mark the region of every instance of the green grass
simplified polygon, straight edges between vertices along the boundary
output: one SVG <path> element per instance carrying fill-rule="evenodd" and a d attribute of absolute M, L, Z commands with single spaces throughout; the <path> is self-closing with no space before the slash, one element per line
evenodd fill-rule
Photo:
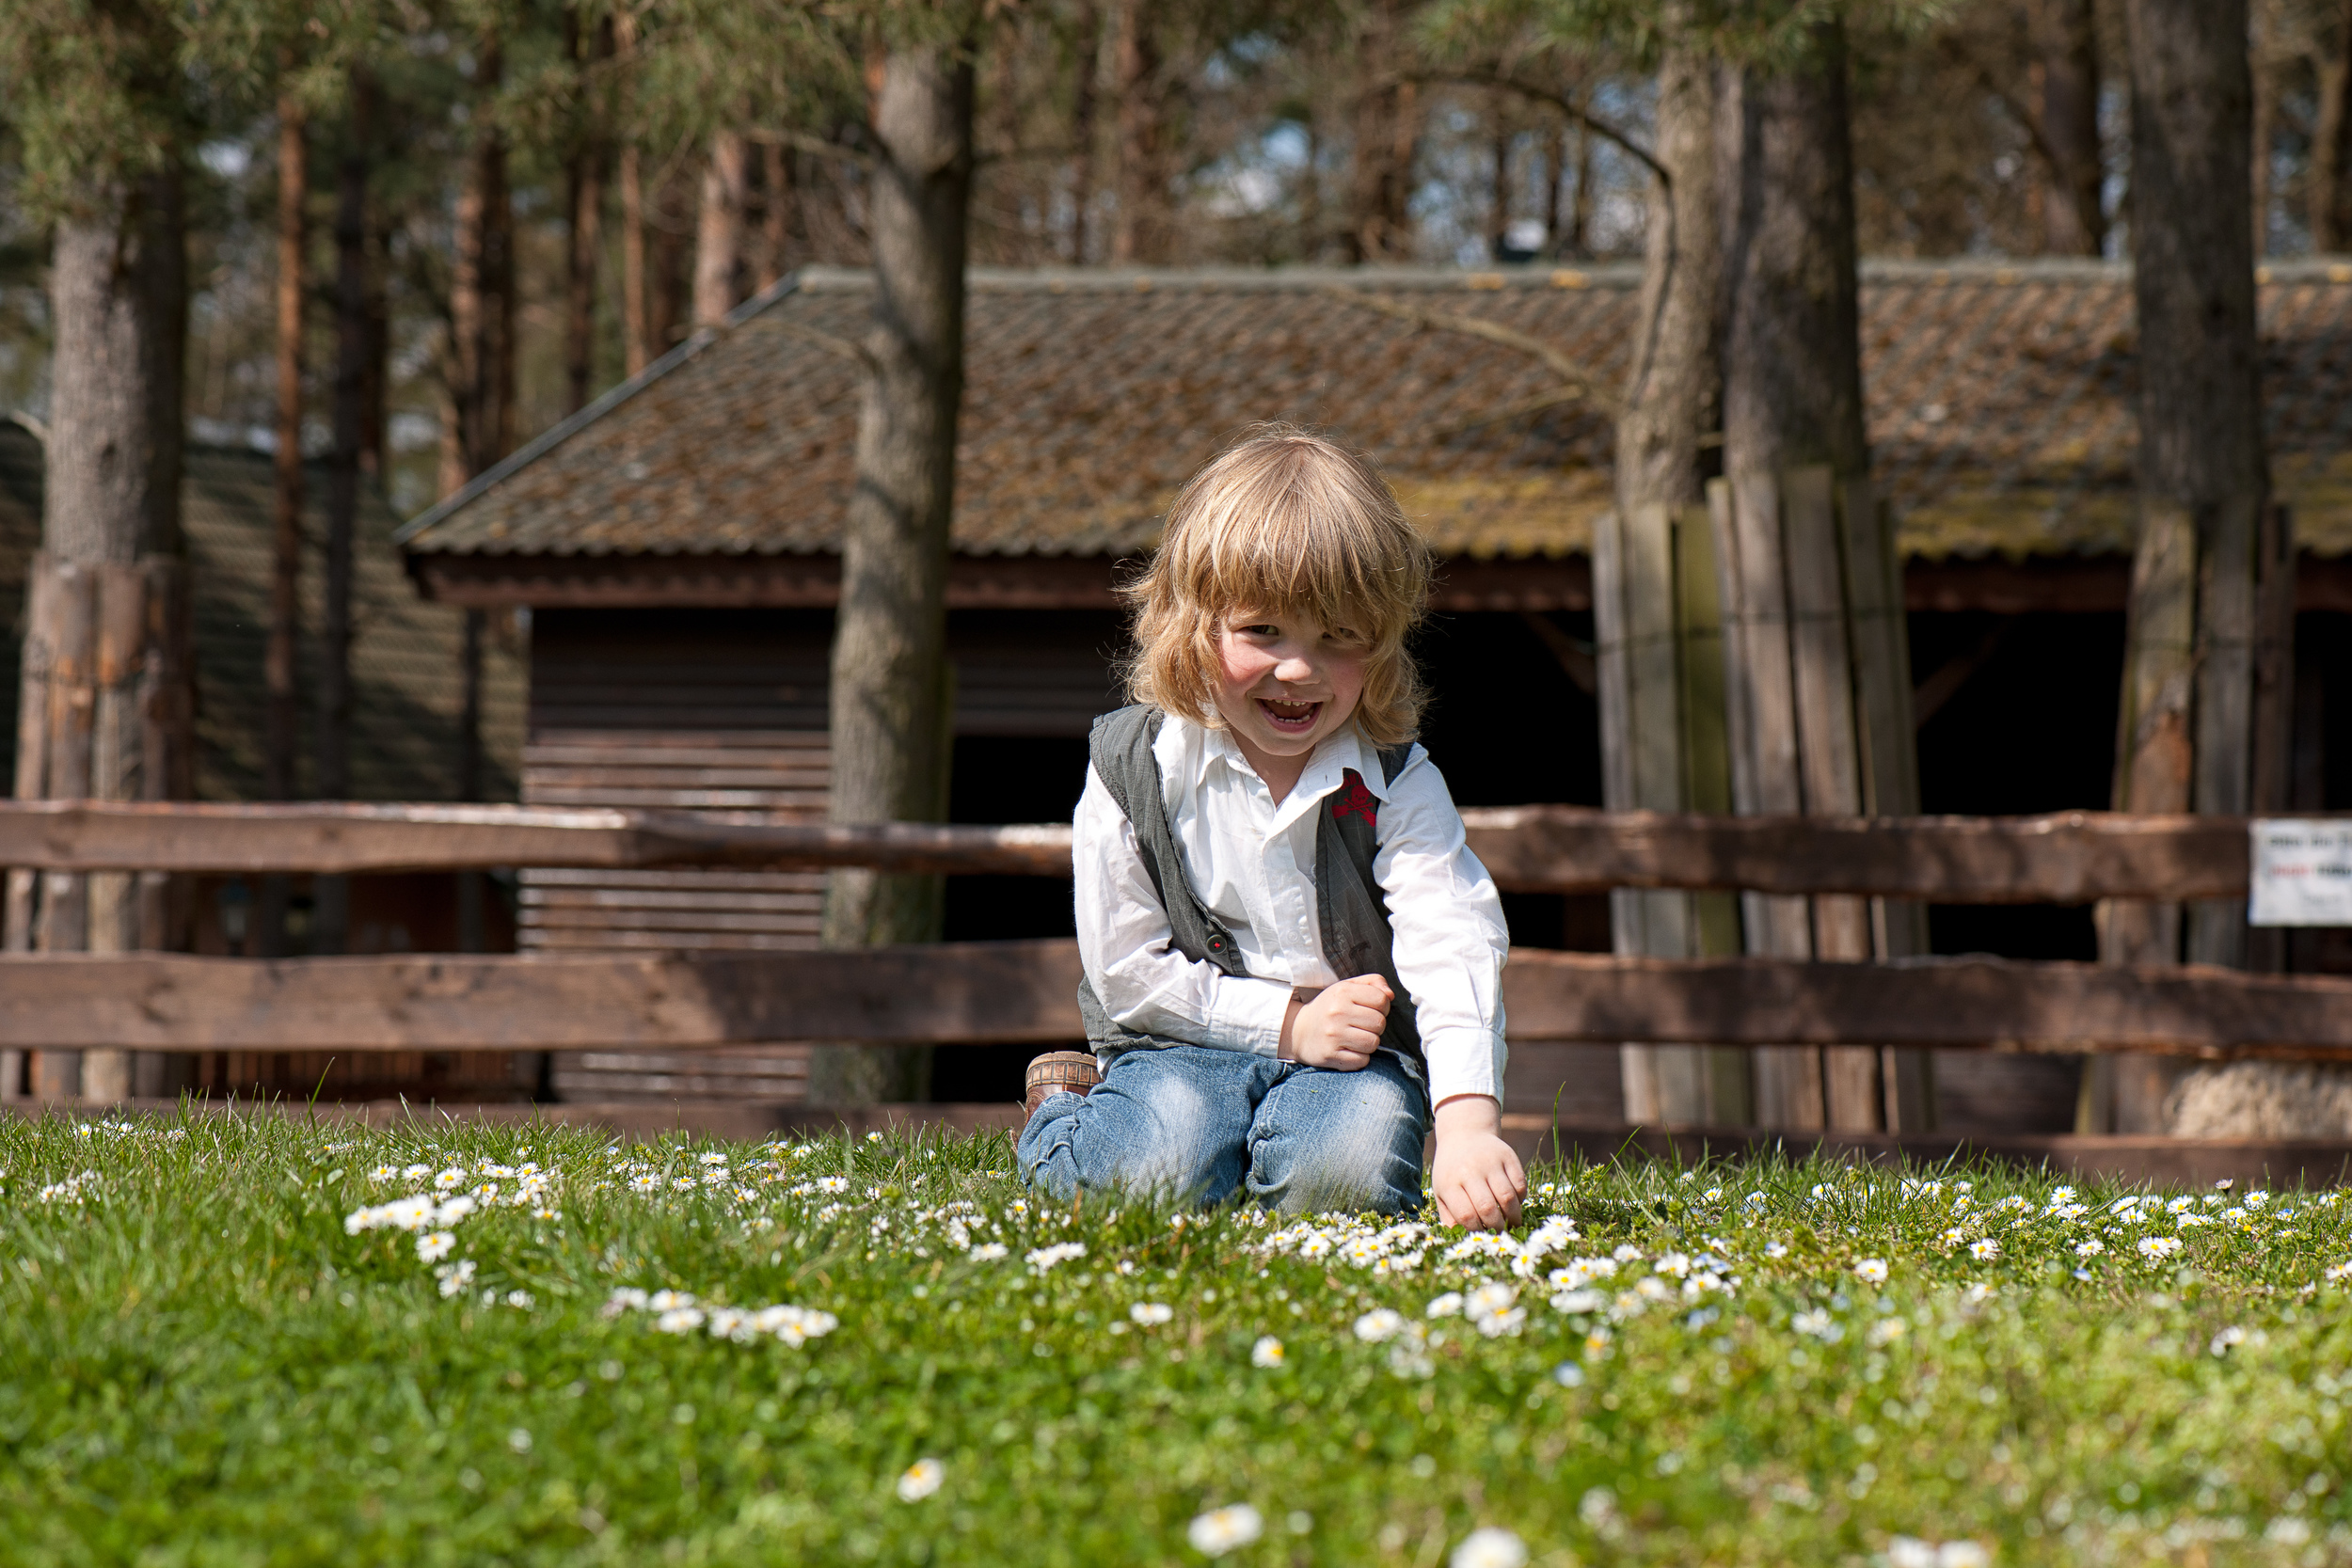
<path fill-rule="evenodd" d="M 373 1133 L 277 1117 L 0 1125 L 0 1561 L 72 1563 L 427 1563 L 1203 1562 L 1186 1531 L 1207 1509 L 1249 1503 L 1265 1529 L 1225 1562 L 1438 1565 L 1481 1526 L 1513 1531 L 1536 1563 L 1932 1562 L 1931 1543 L 1974 1543 L 1998 1562 L 2322 1562 L 2352 1556 L 2344 1402 L 2352 1397 L 2351 1278 L 2352 1205 L 2310 1193 L 2191 1195 L 2201 1227 L 2117 1218 L 2118 1191 L 2082 1183 L 2070 1216 L 2052 1179 L 1990 1170 L 1895 1171 L 1814 1164 L 1541 1168 L 1530 1226 L 1557 1216 L 1579 1232 L 1517 1278 L 1505 1258 L 1447 1259 L 1459 1236 L 1434 1232 L 1410 1270 L 1352 1261 L 1343 1223 L 1295 1230 L 1243 1210 L 1184 1217 L 1144 1203 L 1025 1204 L 1007 1140 L 619 1145 L 578 1131 L 436 1124 Z M 371 1171 L 416 1164 L 501 1185 L 500 1200 L 447 1227 L 471 1277 L 440 1282 L 405 1229 L 346 1229 L 345 1215 L 432 1185 Z M 615 1289 L 692 1291 L 705 1309 L 790 1305 L 834 1314 L 838 1326 L 800 1345 L 662 1331 L 652 1309 L 606 1307 Z M 1517 1288 L 1519 1321 L 1424 1316 L 1432 1299 L 1485 1280 Z M 1554 1269 L 1632 1247 L 1611 1277 L 1549 1282 Z M 919 1458 L 939 1463 L 936 1493 L 901 1501 L 899 1476 Z M 481 1172 L 532 1162 L 548 1190 L 515 1207 L 520 1176 Z M 1414 1326 L 1368 1341 L 1359 1321 L 1386 1307 Z M 1086 1249 L 1039 1273 L 1025 1256 L 1067 1242 Z M 2137 1240 L 2178 1233 L 2177 1255 L 2144 1259 Z M 1252 1363 L 1263 1337 L 1282 1341 L 1279 1365 Z"/>

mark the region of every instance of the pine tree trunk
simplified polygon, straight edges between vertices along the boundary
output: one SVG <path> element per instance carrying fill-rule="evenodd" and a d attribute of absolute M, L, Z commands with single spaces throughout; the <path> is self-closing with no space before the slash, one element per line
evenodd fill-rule
<path fill-rule="evenodd" d="M 299 702 L 297 680 L 304 472 L 302 447 L 302 341 L 305 306 L 308 175 L 305 114 L 296 101 L 283 96 L 278 104 L 277 277 L 275 284 L 276 445 L 268 629 L 263 669 L 265 696 L 263 793 L 269 800 L 292 800 L 298 794 Z M 288 954 L 290 878 L 280 873 L 262 877 L 253 921 L 257 955 L 273 958 Z"/>
<path fill-rule="evenodd" d="M 2251 104 L 2249 149 L 2249 220 L 2252 252 L 2257 261 L 2266 253 L 2268 218 L 2272 208 L 2271 153 L 2276 140 L 2278 101 L 2280 88 L 2280 60 L 2272 57 L 2265 15 L 2252 14 L 2253 32 L 2248 43 Z"/>
<path fill-rule="evenodd" d="M 967 214 L 972 170 L 973 75 L 968 52 L 948 45 L 894 52 L 883 66 L 870 130 L 877 152 L 871 210 L 876 302 L 865 347 L 870 359 L 856 443 L 857 481 L 848 513 L 831 686 L 831 815 L 835 821 L 940 820 L 945 815 L 952 712 L 944 605 L 962 372 Z M 938 878 L 885 876 L 861 870 L 834 873 L 823 920 L 827 945 L 853 947 L 938 939 L 943 890 Z M 930 1051 L 917 1047 L 826 1047 L 813 1053 L 809 1093 L 819 1104 L 922 1099 L 928 1090 Z"/>
<path fill-rule="evenodd" d="M 2324 254 L 2340 253 L 2352 245 L 2352 3 L 2339 0 L 2330 23 L 2320 29 L 2321 51 L 2313 62 L 2317 89 L 2317 103 L 2307 182 L 2307 219 L 2314 251 Z"/>
<path fill-rule="evenodd" d="M 1357 68 L 1361 84 L 1354 105 L 1349 191 L 1348 259 L 1353 262 L 1407 259 L 1412 252 L 1409 201 L 1418 136 L 1418 103 L 1415 84 L 1391 79 L 1403 65 L 1409 18 L 1402 0 L 1372 0 L 1358 37 Z"/>
<path fill-rule="evenodd" d="M 1591 255 L 1590 230 L 1593 209 L 1593 179 L 1595 142 L 1590 133 L 1581 126 L 1575 128 L 1576 149 L 1574 163 L 1574 183 L 1569 205 L 1566 230 L 1567 247 L 1566 254 L 1580 258 Z"/>
<path fill-rule="evenodd" d="M 567 248 L 565 337 L 567 412 L 578 412 L 590 401 L 594 380 L 597 259 L 601 245 L 601 213 L 604 192 L 600 153 L 592 149 L 576 151 L 567 179 L 570 219 Z"/>
<path fill-rule="evenodd" d="M 2250 182 L 2252 101 L 2245 0 L 2132 0 L 2126 8 L 2133 92 L 2133 245 L 2140 362 L 2140 534 L 2134 564 L 2117 768 L 2117 809 L 2244 815 L 2255 806 L 2255 778 L 2283 776 L 2282 759 L 2256 759 L 2258 644 L 2263 641 L 2264 535 L 2270 481 L 2262 428 Z M 2176 963 L 2183 931 L 2191 961 L 2242 966 L 2247 938 L 2242 904 L 2217 901 L 2179 910 L 2115 902 L 2101 911 L 2102 958 L 2113 963 Z M 2093 1131 L 2159 1131 L 2178 1075 L 2156 1061 L 2137 1057 L 2088 1079 L 2082 1120 Z M 2256 1081 L 2279 1069 L 2260 1066 L 2230 1076 Z M 2286 677 L 2272 660 L 2271 683 Z"/>
<path fill-rule="evenodd" d="M 179 502 L 186 278 L 183 190 L 176 165 L 140 180 L 89 188 L 55 230 L 51 302 L 55 367 L 45 465 L 42 547 L 28 570 L 16 789 L 19 798 L 146 800 L 185 797 L 193 781 L 190 636 Z M 180 944 L 186 927 L 185 884 L 140 874 L 32 874 L 17 871 L 8 877 L 5 943 L 10 951 L 113 951 Z M 103 1101 L 176 1088 L 169 1058 L 106 1052 L 34 1053 L 0 1060 L 0 1094 Z"/>
<path fill-rule="evenodd" d="M 598 106 L 582 92 L 582 121 L 569 152 L 566 168 L 567 232 L 565 291 L 565 356 L 568 412 L 577 412 L 589 402 L 594 372 L 597 264 L 602 243 L 601 225 L 605 185 L 605 146 L 593 125 Z M 581 55 L 588 44 L 579 34 L 579 11 L 573 7 L 565 12 L 576 74 L 584 77 L 591 62 Z"/>
<path fill-rule="evenodd" d="M 481 473 L 512 449 L 514 426 L 515 349 L 513 227 L 505 139 L 491 104 L 502 75 L 502 56 L 497 40 L 483 42 L 476 78 L 475 131 L 457 203 L 451 296 L 452 396 L 456 407 L 456 454 L 461 483 Z"/>
<path fill-rule="evenodd" d="M 691 313 L 692 268 L 691 235 L 695 217 L 693 198 L 684 178 L 675 175 L 664 180 L 655 192 L 651 225 L 646 325 L 649 354 L 657 359 L 682 341 Z"/>
<path fill-rule="evenodd" d="M 501 77 L 502 57 L 496 39 L 484 43 L 476 79 L 478 94 L 475 138 L 457 211 L 456 262 L 453 275 L 451 313 L 455 363 L 452 388 L 457 404 L 459 484 L 489 468 L 511 450 L 515 421 L 516 354 L 513 230 L 505 140 L 489 106 Z M 457 674 L 462 695 L 453 791 L 457 800 L 478 800 L 482 793 L 481 690 L 485 625 L 481 610 L 468 610 Z M 460 872 L 456 878 L 460 951 L 478 952 L 485 947 L 486 880 L 479 872 Z"/>
<path fill-rule="evenodd" d="M 1726 494 L 1717 545 L 1723 591 L 1735 802 L 1741 813 L 1906 814 L 1918 806 L 1899 579 L 1887 522 L 1870 498 L 1861 390 L 1853 195 L 1842 27 L 1830 22 L 1814 29 L 1804 55 L 1774 71 L 1750 67 L 1732 81 L 1720 119 L 1726 194 L 1727 313 L 1724 404 Z M 1920 1125 L 1930 1113 L 1925 1062 L 1915 1053 L 1843 1048 L 1764 1051 L 1755 1057 L 1756 1117 L 1765 1125 L 1800 1129 Z M 1744 898 L 1744 939 L 1752 953 L 1851 961 L 1924 951 L 1923 911 L 1848 896 Z"/>
<path fill-rule="evenodd" d="M 784 277 L 790 253 L 790 223 L 795 193 L 792 153 L 779 142 L 770 141 L 763 146 L 763 184 L 757 287 L 762 293 L 775 285 Z"/>
<path fill-rule="evenodd" d="M 355 67 L 348 78 L 348 119 L 339 168 L 336 219 L 336 358 L 331 412 L 333 441 L 323 545 L 321 610 L 315 707 L 315 792 L 323 800 L 341 800 L 350 797 L 351 653 L 355 538 L 365 452 L 371 357 L 368 197 L 374 114 L 374 87 L 366 71 Z M 349 879 L 343 876 L 315 878 L 310 949 L 315 954 L 342 954 L 349 942 Z"/>
<path fill-rule="evenodd" d="M 643 372 L 656 356 L 647 311 L 647 269 L 644 197 L 641 153 L 634 133 L 624 117 L 624 131 L 617 157 L 622 231 L 622 307 L 625 373 L 632 379 Z M 615 11 L 616 54 L 626 71 L 636 59 L 636 30 L 634 13 L 624 6 Z"/>
<path fill-rule="evenodd" d="M 693 325 L 698 328 L 721 325 L 740 299 L 737 279 L 742 263 L 749 179 L 749 146 L 741 133 L 728 128 L 714 134 L 703 175 L 698 216 L 692 310 Z"/>
<path fill-rule="evenodd" d="M 1073 112 L 1071 178 L 1072 223 L 1066 259 L 1071 265 L 1085 265 L 1089 261 L 1090 210 L 1093 202 L 1096 150 L 1097 85 L 1104 27 L 1099 7 L 1082 3 L 1077 11 L 1078 54 L 1074 65 L 1074 97 Z"/>
<path fill-rule="evenodd" d="M 2102 253 L 2106 231 L 2102 189 L 2104 175 L 2098 120 L 2100 80 L 2093 0 L 2035 0 L 2030 18 L 2034 70 L 2039 90 L 2040 139 L 2044 163 L 2042 197 L 2044 250 L 2053 254 L 2096 256 Z"/>
<path fill-rule="evenodd" d="M 1118 94 L 1118 204 L 1109 260 L 1115 264 L 1159 264 L 1168 261 L 1168 173 L 1160 60 L 1145 0 L 1120 0 L 1116 45 Z"/>
<path fill-rule="evenodd" d="M 1551 259 L 1561 259 L 1572 254 L 1565 247 L 1562 227 L 1564 184 L 1569 161 L 1568 141 L 1575 128 L 1565 124 L 1544 135 L 1542 157 L 1545 195 L 1543 215 L 1545 254 Z M 1661 122 L 1659 127 L 1659 142 L 1666 140 L 1666 126 Z M 1659 194 L 1653 184 L 1651 201 L 1659 200 Z"/>
<path fill-rule="evenodd" d="M 1611 809 L 1724 810 L 1729 806 L 1720 680 L 1722 647 L 1704 484 L 1713 451 L 1699 443 L 1720 424 L 1721 247 L 1713 140 L 1717 93 L 1714 67 L 1701 55 L 1677 50 L 1660 63 L 1655 155 L 1667 173 L 1651 183 L 1639 336 L 1616 432 L 1616 510 L 1596 525 L 1594 593 L 1605 801 Z M 1626 1117 L 1639 1124 L 1720 1124 L 1745 1119 L 1747 1100 L 1744 1054 L 1692 1046 L 1623 1048 Z M 1738 952 L 1737 911 L 1729 895 L 1620 891 L 1612 895 L 1613 945 L 1622 955 L 1684 958 Z M 1690 682 L 1711 669 L 1715 678 L 1699 691 Z"/>
<path fill-rule="evenodd" d="M 1491 156 L 1490 200 L 1486 228 L 1487 254 L 1490 261 L 1502 261 L 1508 244 L 1511 203 L 1510 182 L 1512 141 L 1515 132 L 1508 114 L 1508 103 L 1500 91 L 1490 95 L 1490 149 Z"/>
<path fill-rule="evenodd" d="M 574 74 L 578 118 L 566 163 L 566 200 L 565 357 L 568 412 L 577 412 L 589 402 L 594 378 L 597 272 L 602 246 L 602 223 L 610 151 L 603 128 L 611 114 L 610 97 L 602 89 L 596 68 L 614 55 L 614 19 L 603 17 L 593 31 L 582 30 L 580 7 L 571 4 L 564 12 L 566 51 Z"/>

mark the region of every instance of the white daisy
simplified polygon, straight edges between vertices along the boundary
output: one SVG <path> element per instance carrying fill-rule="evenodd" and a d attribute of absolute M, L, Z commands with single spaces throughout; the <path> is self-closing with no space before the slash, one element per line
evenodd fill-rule
<path fill-rule="evenodd" d="M 1263 1517 L 1250 1504 L 1240 1503 L 1205 1513 L 1192 1520 L 1187 1529 L 1187 1538 L 1196 1549 L 1210 1557 L 1218 1557 L 1257 1541 L 1263 1535 Z"/>
<path fill-rule="evenodd" d="M 897 1478 L 896 1490 L 901 1501 L 911 1503 L 930 1497 L 939 1491 L 944 1481 L 944 1466 L 936 1458 L 924 1457 L 910 1465 Z"/>
<path fill-rule="evenodd" d="M 1517 1535 L 1503 1528 L 1486 1527 L 1473 1531 L 1456 1547 L 1448 1560 L 1450 1568 L 1524 1568 L 1529 1560 L 1529 1550 Z"/>

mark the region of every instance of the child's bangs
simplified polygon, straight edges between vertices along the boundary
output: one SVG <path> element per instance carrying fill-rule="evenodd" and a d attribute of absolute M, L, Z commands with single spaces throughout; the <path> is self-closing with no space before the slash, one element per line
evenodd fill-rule
<path fill-rule="evenodd" d="M 1375 647 L 1400 640 L 1418 611 L 1425 570 L 1412 556 L 1417 540 L 1384 515 L 1386 496 L 1359 497 L 1347 486 L 1301 465 L 1301 471 L 1251 476 L 1270 483 L 1236 486 L 1187 541 L 1190 559 L 1179 566 L 1189 598 L 1214 618 L 1239 610 L 1311 616 L 1328 628 L 1345 628 Z"/>

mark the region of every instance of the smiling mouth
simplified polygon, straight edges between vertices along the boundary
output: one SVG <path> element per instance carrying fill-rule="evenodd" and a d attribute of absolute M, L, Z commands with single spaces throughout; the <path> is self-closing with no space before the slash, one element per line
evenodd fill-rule
<path fill-rule="evenodd" d="M 1271 725 L 1278 733 L 1303 734 L 1311 729 L 1323 705 L 1319 702 L 1286 702 L 1256 698 L 1257 705 Z"/>

